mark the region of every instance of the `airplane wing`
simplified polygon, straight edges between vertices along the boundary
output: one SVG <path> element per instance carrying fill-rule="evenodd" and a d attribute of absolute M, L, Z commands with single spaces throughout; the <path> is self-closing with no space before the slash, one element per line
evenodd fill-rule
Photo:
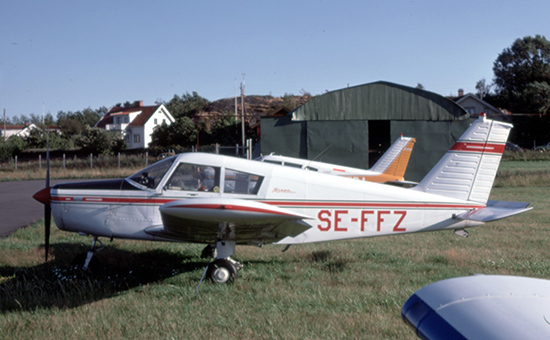
<path fill-rule="evenodd" d="M 264 203 L 249 200 L 221 198 L 202 198 L 178 200 L 164 204 L 160 208 L 163 225 L 146 229 L 147 232 L 156 236 L 190 242 L 214 243 L 218 240 L 220 231 L 232 233 L 230 238 L 240 244 L 259 244 L 275 242 L 289 236 L 293 237 L 312 227 L 302 220 L 311 218 L 310 217 Z M 226 225 L 229 229 L 220 229 L 220 225 Z"/>
<path fill-rule="evenodd" d="M 488 222 L 498 220 L 521 213 L 533 209 L 527 206 L 531 203 L 521 202 L 491 201 L 488 201 L 486 208 L 477 209 L 470 212 L 460 214 L 455 216 L 457 219 L 478 221 L 479 222 Z"/>
<path fill-rule="evenodd" d="M 474 275 L 474 276 L 449 279 L 436 282 L 422 288 L 409 297 L 402 309 L 402 316 L 405 322 L 415 329 L 417 336 L 423 339 L 541 339 L 550 338 L 550 280 L 508 276 Z"/>

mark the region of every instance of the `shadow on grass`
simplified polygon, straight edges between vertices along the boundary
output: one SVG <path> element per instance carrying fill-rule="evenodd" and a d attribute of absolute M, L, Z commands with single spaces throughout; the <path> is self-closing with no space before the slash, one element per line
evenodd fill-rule
<path fill-rule="evenodd" d="M 159 282 L 178 274 L 206 267 L 206 262 L 195 262 L 196 257 L 182 255 L 162 250 L 154 250 L 143 252 L 134 252 L 118 249 L 110 246 L 96 253 L 94 257 L 98 260 L 93 273 L 89 275 L 82 273 L 73 262 L 76 254 L 83 254 L 88 250 L 86 246 L 67 243 L 59 243 L 51 246 L 55 255 L 55 260 L 32 267 L 0 267 L 0 312 L 8 312 L 18 310 L 30 311 L 39 308 L 72 308 L 95 301 L 114 296 L 121 292 L 143 285 Z"/>

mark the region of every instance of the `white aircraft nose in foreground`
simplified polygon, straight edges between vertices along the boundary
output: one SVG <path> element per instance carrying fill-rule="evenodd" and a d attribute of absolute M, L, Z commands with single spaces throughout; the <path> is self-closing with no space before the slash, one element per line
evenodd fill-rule
<path fill-rule="evenodd" d="M 481 118 L 472 124 L 427 176 L 415 187 L 409 189 L 297 169 L 221 155 L 198 153 L 184 153 L 156 163 L 125 179 L 61 184 L 41 190 L 33 197 L 46 204 L 46 213 L 50 206 L 56 224 L 60 229 L 94 236 L 94 240 L 83 268 L 87 270 L 98 237 L 204 243 L 216 249 L 216 260 L 207 266 L 208 276 L 218 283 L 235 280 L 240 264 L 230 259 L 237 245 L 283 244 L 287 245 L 449 229 L 457 229 L 465 233 L 464 228 L 477 226 L 529 210 L 528 203 L 487 201 L 489 196 L 511 125 Z M 46 218 L 46 253 L 48 248 L 49 218 Z"/>

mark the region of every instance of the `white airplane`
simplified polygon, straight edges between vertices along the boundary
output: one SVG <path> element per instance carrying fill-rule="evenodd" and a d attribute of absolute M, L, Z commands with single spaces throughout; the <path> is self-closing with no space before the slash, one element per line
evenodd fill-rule
<path fill-rule="evenodd" d="M 508 339 L 550 339 L 550 280 L 523 277 L 490 275 L 475 275 L 473 276 L 456 278 L 439 281 L 422 288 L 409 297 L 402 308 L 402 317 L 406 323 L 412 327 L 419 338 L 426 339 L 476 339 L 485 340 Z"/>
<path fill-rule="evenodd" d="M 400 136 L 373 166 L 368 170 L 303 159 L 271 154 L 255 159 L 262 162 L 275 164 L 328 174 L 381 183 L 409 184 L 410 185 L 418 183 L 403 180 L 404 176 L 410 157 L 415 142 L 415 138 Z"/>
<path fill-rule="evenodd" d="M 83 267 L 86 270 L 95 251 L 98 237 L 144 240 L 204 243 L 216 250 L 216 260 L 209 264 L 205 272 L 213 281 L 222 283 L 234 280 L 241 265 L 230 259 L 237 245 L 283 244 L 288 245 L 448 229 L 458 230 L 465 236 L 464 228 L 477 226 L 529 210 L 528 203 L 487 201 L 509 132 L 512 125 L 480 117 L 460 138 L 433 169 L 416 187 L 408 188 L 357 180 L 250 160 L 212 154 L 196 153 L 184 153 L 158 162 L 124 179 L 60 184 L 44 188 L 33 197 L 46 205 L 46 212 L 50 210 L 59 229 L 93 236 L 93 242 Z M 50 223 L 46 213 L 46 255 L 48 250 Z"/>

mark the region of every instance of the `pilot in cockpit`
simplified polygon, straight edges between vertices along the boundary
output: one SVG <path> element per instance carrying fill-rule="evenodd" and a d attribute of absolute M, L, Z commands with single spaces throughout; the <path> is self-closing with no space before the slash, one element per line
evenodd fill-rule
<path fill-rule="evenodd" d="M 211 167 L 207 167 L 203 170 L 199 167 L 197 167 L 197 177 L 199 181 L 199 187 L 198 191 L 211 191 L 215 184 L 215 170 Z"/>

